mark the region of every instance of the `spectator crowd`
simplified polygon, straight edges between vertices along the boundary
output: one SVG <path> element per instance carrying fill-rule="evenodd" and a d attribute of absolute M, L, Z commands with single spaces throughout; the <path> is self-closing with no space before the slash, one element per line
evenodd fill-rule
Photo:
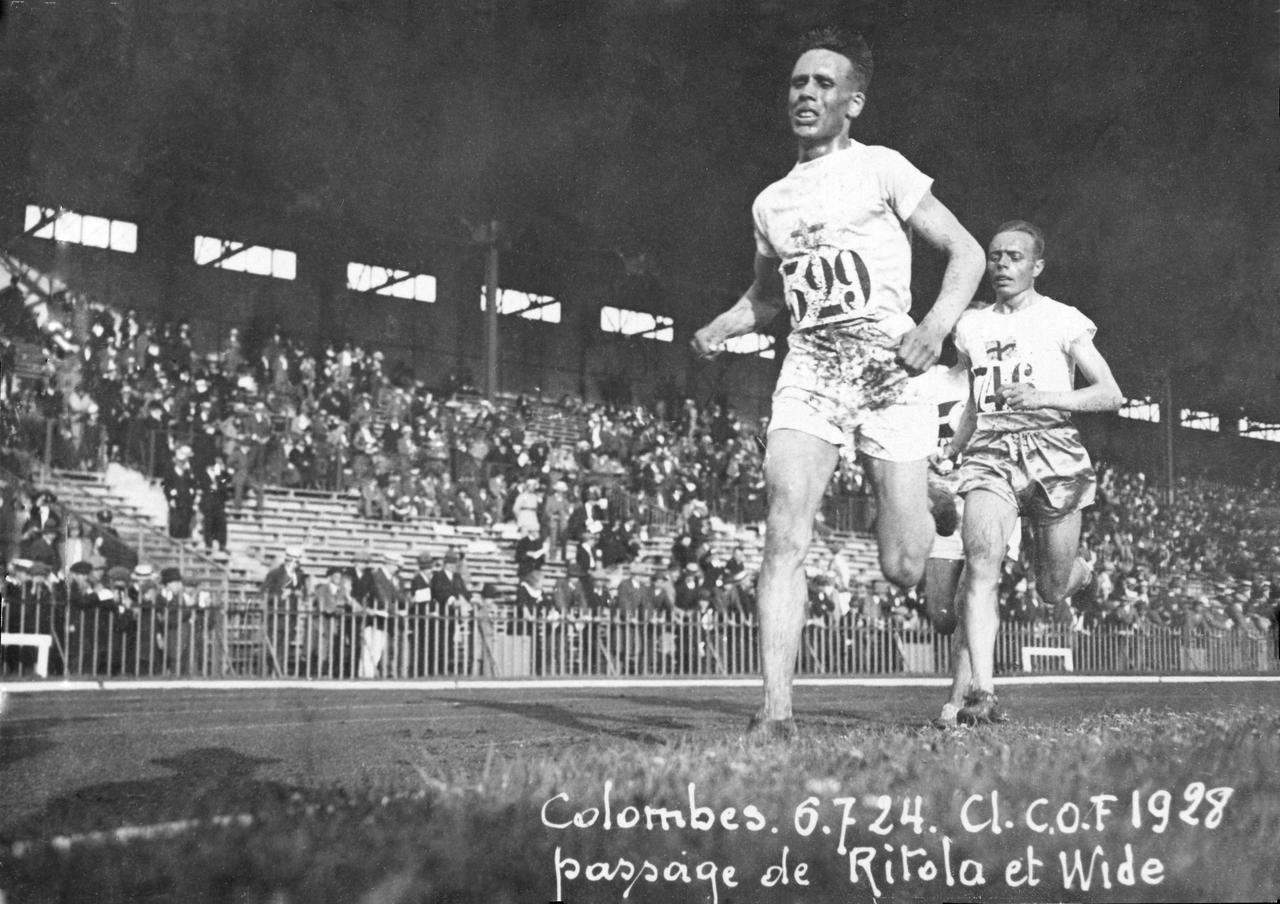
<path fill-rule="evenodd" d="M 107 460 L 137 466 L 159 480 L 169 505 L 169 536 L 225 552 L 229 509 L 263 508 L 265 487 L 337 490 L 351 495 L 366 518 L 399 523 L 425 519 L 516 531 L 517 607 L 530 613 L 614 612 L 666 618 L 746 619 L 752 614 L 754 574 L 742 545 L 725 556 L 711 529 L 712 517 L 749 526 L 763 518 L 763 422 L 739 417 L 725 404 L 700 405 L 690 399 L 629 406 L 597 405 L 567 396 L 554 404 L 522 396 L 495 404 L 477 399 L 464 372 L 437 390 L 351 341 L 308 350 L 278 328 L 251 342 L 232 327 L 214 350 L 198 351 L 187 321 L 151 321 L 130 310 L 122 313 L 65 292 L 46 300 L 23 294 L 15 281 L 0 306 L 9 335 L 44 344 L 47 362 L 42 380 L 15 381 L 9 368 L 0 391 L 8 410 L 20 413 L 10 447 L 43 450 L 56 465 L 99 469 Z M 1066 608 L 1049 612 L 1037 596 L 1028 558 L 1006 563 L 1001 605 L 1006 621 L 1064 625 L 1085 633 L 1103 624 L 1134 632 L 1157 626 L 1268 631 L 1280 596 L 1280 493 L 1273 475 L 1236 488 L 1192 476 L 1181 479 L 1173 504 L 1140 473 L 1109 466 L 1102 471 L 1098 504 L 1087 512 L 1080 554 L 1094 567 L 1094 579 Z M 6 483 L 0 532 L 12 586 L 119 607 L 123 598 L 158 599 L 174 581 L 138 579 L 138 560 L 114 533 L 108 511 L 91 521 L 65 517 L 49 494 L 25 495 Z M 263 593 L 322 612 L 371 613 L 361 645 L 361 674 L 380 669 L 386 658 L 375 620 L 430 600 L 439 612 L 469 613 L 473 594 L 462 586 L 442 600 L 430 583 L 448 562 L 417 561 L 418 572 L 375 556 L 308 585 L 304 573 L 281 585 L 273 569 Z M 834 540 L 810 577 L 810 622 L 920 628 L 921 598 L 853 569 Z M 838 500 L 861 497 L 861 474 L 855 462 L 843 461 L 829 493 Z M 640 542 L 655 531 L 675 538 L 666 562 L 639 560 Z M 554 580 L 543 582 L 547 563 L 564 564 Z M 184 587 L 170 587 L 169 599 L 189 599 Z M 558 441 L 549 441 L 548 424 L 562 427 Z"/>

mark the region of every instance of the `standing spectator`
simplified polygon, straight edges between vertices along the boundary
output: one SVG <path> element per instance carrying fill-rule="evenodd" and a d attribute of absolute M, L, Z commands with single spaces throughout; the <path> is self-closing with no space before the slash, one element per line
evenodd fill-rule
<path fill-rule="evenodd" d="M 304 553 L 301 547 L 287 547 L 284 561 L 267 573 L 261 585 L 266 611 L 268 637 L 272 640 L 278 665 L 282 669 L 287 667 L 290 652 L 296 647 L 299 612 L 310 602 L 309 579 L 301 564 Z"/>
<path fill-rule="evenodd" d="M 254 403 L 252 413 L 244 424 L 243 433 L 247 448 L 247 474 L 253 481 L 261 480 L 266 462 L 267 448 L 271 435 L 271 418 L 265 401 L 259 400 Z"/>
<path fill-rule="evenodd" d="M 642 567 L 635 561 L 629 563 L 627 576 L 619 583 L 616 594 L 616 609 L 617 619 L 621 624 L 619 629 L 615 631 L 615 648 L 626 674 L 635 674 L 643 669 L 642 629 L 640 624 L 647 619 L 653 599 L 652 586 L 644 577 Z"/>
<path fill-rule="evenodd" d="M 326 569 L 325 581 L 316 586 L 313 601 L 313 610 L 316 621 L 309 639 L 314 645 L 312 649 L 313 674 L 323 677 L 332 677 L 335 672 L 342 673 L 341 651 L 334 649 L 340 635 L 341 616 L 352 611 L 353 607 L 346 570 L 340 566 L 333 565 Z"/>
<path fill-rule="evenodd" d="M 515 546 L 515 555 L 517 570 L 517 577 L 522 578 L 533 570 L 540 570 L 544 567 L 546 559 L 546 546 L 536 525 L 525 530 Z"/>
<path fill-rule="evenodd" d="M 401 619 L 407 608 L 407 599 L 400 586 L 397 570 L 399 562 L 396 556 L 385 551 L 379 557 L 379 566 L 372 569 L 367 590 L 369 597 L 369 604 L 375 610 L 385 614 L 380 641 L 384 652 L 393 634 L 400 643 L 392 650 L 390 667 L 384 666 L 384 673 L 394 672 L 397 677 L 404 677 L 408 659 L 405 634 L 401 629 Z M 374 665 L 376 669 L 377 661 L 383 656 L 377 656 Z"/>
<path fill-rule="evenodd" d="M 161 480 L 169 509 L 168 526 L 170 538 L 186 540 L 191 537 L 198 483 L 197 477 L 192 470 L 190 464 L 192 453 L 190 446 L 180 445 L 174 454 L 172 464 Z"/>
<path fill-rule="evenodd" d="M 129 620 L 121 619 L 128 627 L 136 629 L 130 639 L 129 654 L 133 662 L 125 661 L 125 670 L 136 676 L 145 676 L 153 673 L 155 652 L 159 644 L 159 632 L 160 624 L 156 604 L 159 591 L 156 572 L 153 566 L 147 563 L 139 563 L 130 574 L 126 591 L 128 607 L 133 615 Z M 132 671 L 131 665 L 136 665 L 136 671 Z"/>
<path fill-rule="evenodd" d="M 531 532 L 540 533 L 541 527 L 538 514 L 540 502 L 536 489 L 536 481 L 528 480 L 521 484 L 520 489 L 513 502 L 513 515 L 517 528 L 523 536 Z"/>
<path fill-rule="evenodd" d="M 202 515 L 202 535 L 206 549 L 212 552 L 216 543 L 220 552 L 225 554 L 227 545 L 227 503 L 233 492 L 231 476 L 227 470 L 222 457 L 217 455 L 201 473 L 199 504 Z"/>
<path fill-rule="evenodd" d="M 432 601 L 437 610 L 447 617 L 446 642 L 450 657 L 450 674 L 459 674 L 459 670 L 469 662 L 470 626 L 467 620 L 471 613 L 470 592 L 464 580 L 458 572 L 459 558 L 456 550 L 450 550 L 445 556 L 440 569 L 432 575 L 431 586 Z"/>
<path fill-rule="evenodd" d="M 177 567 L 166 567 L 160 571 L 159 587 L 156 596 L 156 610 L 159 626 L 156 636 L 159 649 L 159 671 L 169 675 L 180 675 L 199 669 L 197 654 L 197 619 L 194 603 L 186 592 L 184 578 Z"/>
<path fill-rule="evenodd" d="M 415 675 L 435 674 L 438 670 L 438 651 L 442 647 L 437 641 L 441 623 L 432 601 L 432 584 L 433 574 L 441 566 L 441 558 L 427 553 L 420 553 L 416 559 L 417 570 L 410 579 L 408 592 L 410 619 L 410 633 L 414 639 L 412 645 L 416 662 Z"/>
<path fill-rule="evenodd" d="M 569 497 L 568 483 L 558 479 L 552 486 L 552 491 L 543 503 L 543 511 L 549 536 L 549 561 L 564 561 L 567 541 L 569 538 L 569 523 L 575 507 Z"/>

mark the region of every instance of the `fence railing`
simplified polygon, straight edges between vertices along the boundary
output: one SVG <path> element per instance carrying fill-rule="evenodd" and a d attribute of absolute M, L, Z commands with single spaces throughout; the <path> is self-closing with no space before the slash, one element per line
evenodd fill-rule
<path fill-rule="evenodd" d="M 376 678 L 624 676 L 742 676 L 759 674 L 758 623 L 751 617 L 698 612 L 659 616 L 541 610 L 532 613 L 485 601 L 466 613 L 428 608 L 390 614 L 366 610 L 329 613 L 256 601 L 225 606 L 207 592 L 178 605 L 127 603 L 122 591 L 79 606 L 23 597 L 6 600 L 0 654 L 6 679 L 39 678 Z M 1156 627 L 1132 632 L 1105 626 L 1087 633 L 1056 626 L 1004 624 L 997 639 L 996 671 L 1006 674 L 1028 671 L 1100 673 L 1279 672 L 1276 628 L 1216 630 Z M 892 625 L 811 620 L 805 627 L 797 667 L 802 675 L 948 675 L 951 641 L 926 628 L 906 629 Z"/>

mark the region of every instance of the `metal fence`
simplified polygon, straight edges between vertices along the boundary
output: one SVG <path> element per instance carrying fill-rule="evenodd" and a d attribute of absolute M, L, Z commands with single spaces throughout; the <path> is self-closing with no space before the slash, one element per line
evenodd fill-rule
<path fill-rule="evenodd" d="M 421 610 L 394 614 L 286 608 L 261 602 L 224 606 L 207 593 L 182 605 L 130 604 L 117 597 L 79 606 L 28 599 L 9 600 L 5 607 L 0 655 L 6 680 L 33 678 L 418 678 L 614 676 L 742 676 L 759 674 L 758 624 L 753 618 L 691 613 L 660 617 L 548 610 L 527 614 L 510 605 L 483 603 L 468 613 Z M 1038 672 L 1077 673 L 1279 672 L 1276 629 L 1188 630 L 1153 626 L 1139 632 L 1105 627 L 1087 633 L 1067 628 L 1005 624 L 998 635 L 996 659 L 998 673 Z M 797 665 L 800 674 L 833 676 L 909 674 L 944 675 L 949 673 L 951 640 L 931 631 L 842 621 L 806 624 Z"/>

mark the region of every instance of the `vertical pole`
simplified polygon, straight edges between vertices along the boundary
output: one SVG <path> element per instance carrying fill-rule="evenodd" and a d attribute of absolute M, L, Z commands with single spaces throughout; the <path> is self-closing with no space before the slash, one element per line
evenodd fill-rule
<path fill-rule="evenodd" d="M 1166 369 L 1163 373 L 1163 399 L 1165 414 L 1165 440 L 1166 490 L 1166 502 L 1170 505 L 1174 504 L 1176 495 L 1175 482 L 1174 443 L 1174 431 L 1178 419 L 1174 404 L 1171 373 Z"/>
<path fill-rule="evenodd" d="M 491 220 L 487 232 L 487 248 L 485 273 L 486 293 L 486 341 L 485 345 L 486 363 L 485 395 L 488 400 L 494 402 L 498 389 L 498 323 L 497 296 L 499 271 L 498 232 L 498 221 Z"/>

